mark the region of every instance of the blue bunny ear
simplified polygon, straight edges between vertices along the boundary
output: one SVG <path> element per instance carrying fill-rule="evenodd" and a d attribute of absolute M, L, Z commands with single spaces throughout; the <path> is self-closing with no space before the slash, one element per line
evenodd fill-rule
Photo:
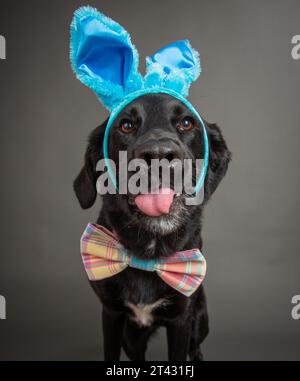
<path fill-rule="evenodd" d="M 171 44 L 161 49 L 150 58 L 147 58 L 147 74 L 145 78 L 146 86 L 156 86 L 168 88 L 178 92 L 187 97 L 191 83 L 197 79 L 201 72 L 199 53 L 192 48 L 188 40 L 182 40 Z"/>
<path fill-rule="evenodd" d="M 99 12 L 95 9 L 90 7 L 82 7 L 75 12 L 71 27 L 71 37 L 70 56 L 72 67 L 78 79 L 83 83 L 94 91 L 104 105 L 110 110 L 116 106 L 127 94 L 140 89 L 143 83 L 142 77 L 138 71 L 139 59 L 137 50 L 131 42 L 130 36 L 124 28 L 114 21 Z"/>

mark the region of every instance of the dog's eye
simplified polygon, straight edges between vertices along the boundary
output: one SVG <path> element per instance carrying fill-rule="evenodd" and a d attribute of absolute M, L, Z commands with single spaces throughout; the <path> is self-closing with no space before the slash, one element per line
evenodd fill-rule
<path fill-rule="evenodd" d="M 128 134 L 134 131 L 135 130 L 135 126 L 134 126 L 133 122 L 132 122 L 129 120 L 125 119 L 120 122 L 120 129 L 123 133 Z"/>
<path fill-rule="evenodd" d="M 190 117 L 185 117 L 179 122 L 178 127 L 179 130 L 184 132 L 192 130 L 194 127 L 194 120 Z"/>

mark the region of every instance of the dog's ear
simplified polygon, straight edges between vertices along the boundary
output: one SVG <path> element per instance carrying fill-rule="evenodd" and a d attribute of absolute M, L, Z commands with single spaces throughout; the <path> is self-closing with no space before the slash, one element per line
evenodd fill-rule
<path fill-rule="evenodd" d="M 84 165 L 76 179 L 75 179 L 73 187 L 80 204 L 83 209 L 87 209 L 93 206 L 95 202 L 97 195 L 96 184 L 99 174 L 96 170 L 96 167 L 99 160 L 103 158 L 103 140 L 105 132 L 107 121 L 95 129 L 91 134 L 88 141 L 88 145 L 85 154 Z"/>
<path fill-rule="evenodd" d="M 205 199 L 208 200 L 210 196 L 214 193 L 219 184 L 225 175 L 227 171 L 229 163 L 231 159 L 231 154 L 223 137 L 220 128 L 216 124 L 212 124 L 206 123 L 206 128 L 208 136 L 210 148 L 210 157 L 208 171 L 205 184 Z"/>

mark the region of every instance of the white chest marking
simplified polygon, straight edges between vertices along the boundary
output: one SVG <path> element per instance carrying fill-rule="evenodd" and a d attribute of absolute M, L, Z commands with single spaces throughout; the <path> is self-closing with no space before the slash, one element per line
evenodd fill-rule
<path fill-rule="evenodd" d="M 139 303 L 140 304 L 135 305 L 129 302 L 127 302 L 127 308 L 128 306 L 131 310 L 133 314 L 133 315 L 129 317 L 134 321 L 140 326 L 150 326 L 153 322 L 153 317 L 152 312 L 156 310 L 157 308 L 167 306 L 170 302 L 166 299 L 159 299 L 159 300 L 152 304 L 147 304 L 147 305 Z"/>

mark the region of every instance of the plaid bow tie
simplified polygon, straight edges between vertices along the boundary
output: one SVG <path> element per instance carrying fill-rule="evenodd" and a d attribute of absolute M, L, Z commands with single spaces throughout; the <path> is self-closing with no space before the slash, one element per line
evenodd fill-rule
<path fill-rule="evenodd" d="M 85 269 L 90 281 L 96 281 L 111 277 L 130 267 L 146 271 L 156 272 L 160 278 L 170 286 L 188 297 L 192 295 L 201 284 L 205 276 L 206 270 L 206 261 L 199 249 L 195 249 L 178 252 L 169 257 L 150 260 L 145 260 L 137 258 L 128 254 L 126 250 L 118 241 L 117 237 L 111 232 L 99 225 L 89 223 L 81 239 L 81 253 Z"/>

